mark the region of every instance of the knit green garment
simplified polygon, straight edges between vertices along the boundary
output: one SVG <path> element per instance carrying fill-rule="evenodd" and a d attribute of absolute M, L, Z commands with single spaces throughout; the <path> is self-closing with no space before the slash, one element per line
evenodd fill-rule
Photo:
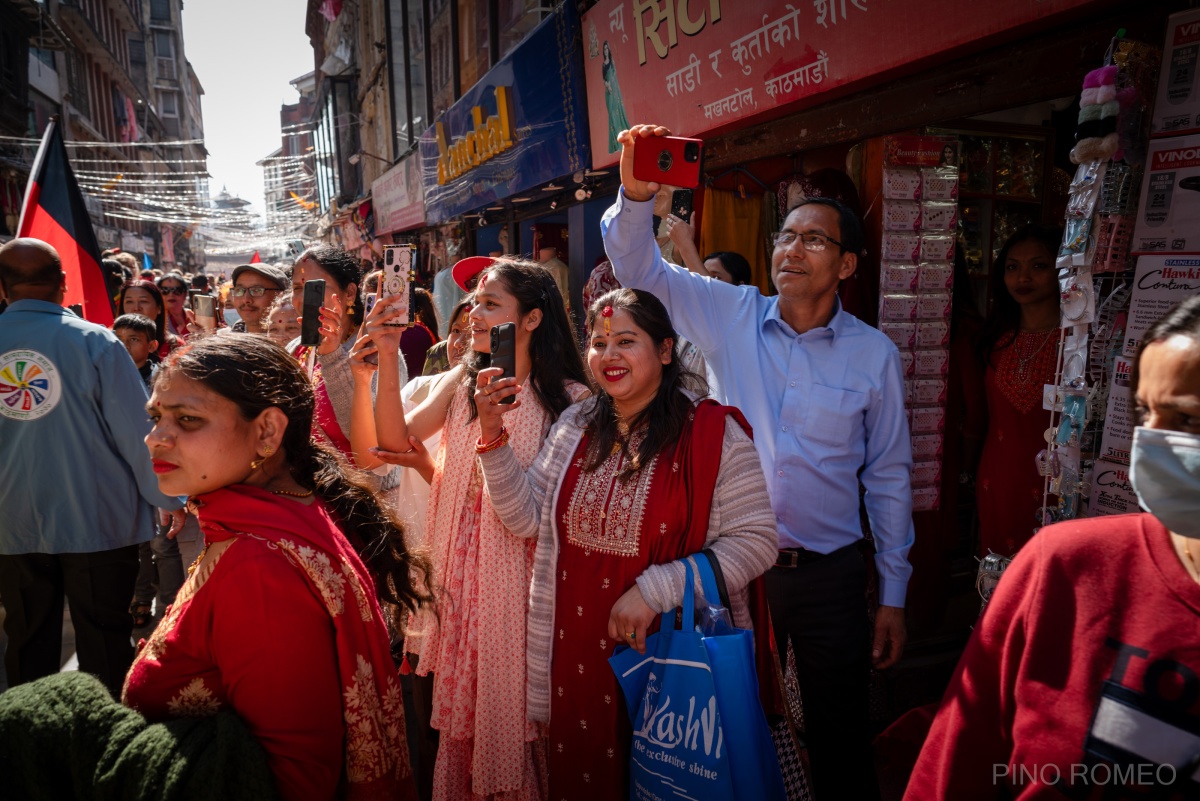
<path fill-rule="evenodd" d="M 202 799 L 275 799 L 277 795 L 263 749 L 238 716 L 229 710 L 207 718 L 183 718 L 150 725 L 143 716 L 115 701 L 98 679 L 84 672 L 66 672 L 21 685 L 0 694 L 0 774 L 4 797 L 32 801 L 58 801 L 74 799 L 93 801 L 131 801 L 157 799 L 164 801 L 198 801 Z"/>

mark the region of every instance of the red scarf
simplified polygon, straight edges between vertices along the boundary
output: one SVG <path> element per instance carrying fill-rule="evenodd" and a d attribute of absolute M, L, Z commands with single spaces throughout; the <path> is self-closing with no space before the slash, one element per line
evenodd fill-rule
<path fill-rule="evenodd" d="M 679 470 L 659 469 L 646 504 L 669 504 L 686 515 L 686 534 L 675 553 L 657 555 L 665 562 L 700 553 L 705 547 L 713 497 L 720 466 L 720 453 L 725 434 L 726 417 L 731 416 L 752 439 L 752 429 L 738 408 L 721 405 L 710 398 L 696 404 L 693 414 L 681 433 L 679 441 L 668 462 L 664 453 L 659 461 L 660 465 L 679 465 Z M 768 714 L 783 714 L 783 698 L 775 666 L 775 653 L 764 579 L 760 576 L 752 581 L 748 588 L 749 611 L 753 624 L 756 664 L 759 681 L 760 697 Z"/>
<path fill-rule="evenodd" d="M 209 544 L 238 536 L 259 538 L 276 546 L 305 579 L 314 595 L 323 601 L 334 626 L 346 732 L 345 772 L 344 776 L 346 800 L 416 798 L 408 757 L 401 692 L 390 653 L 389 638 L 370 574 L 319 500 L 307 505 L 279 497 L 258 487 L 236 485 L 194 498 L 200 525 Z"/>
<path fill-rule="evenodd" d="M 338 449 L 352 465 L 355 464 L 351 442 L 341 428 L 321 374 L 321 366 L 319 360 L 314 363 L 312 379 L 314 389 L 315 401 L 313 424 L 313 432 L 314 436 Z M 312 346 L 300 346 L 293 355 L 304 365 Z"/>

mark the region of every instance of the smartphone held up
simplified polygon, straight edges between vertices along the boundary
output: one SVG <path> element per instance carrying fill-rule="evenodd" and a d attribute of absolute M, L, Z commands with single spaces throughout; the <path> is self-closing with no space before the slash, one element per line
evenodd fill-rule
<path fill-rule="evenodd" d="M 642 138 L 636 142 L 633 161 L 633 175 L 637 180 L 693 189 L 699 185 L 703 144 L 702 140 L 678 137 L 664 136 Z"/>
<path fill-rule="evenodd" d="M 320 333 L 321 327 L 320 312 L 324 303 L 325 291 L 325 281 L 321 279 L 315 279 L 304 282 L 300 345 L 313 346 L 320 344 Z"/>
<path fill-rule="evenodd" d="M 388 299 L 389 309 L 400 313 L 396 317 L 388 321 L 387 325 L 404 327 L 412 324 L 411 313 L 415 291 L 415 273 L 414 264 L 415 246 L 406 244 L 385 246 L 383 272 L 380 288 L 380 296 Z"/>
<path fill-rule="evenodd" d="M 489 366 L 502 368 L 502 374 L 492 379 L 515 377 L 516 326 L 512 323 L 504 323 L 490 328 L 490 339 L 491 353 Z M 502 404 L 513 404 L 516 399 L 516 395 L 510 395 L 498 401 Z"/>

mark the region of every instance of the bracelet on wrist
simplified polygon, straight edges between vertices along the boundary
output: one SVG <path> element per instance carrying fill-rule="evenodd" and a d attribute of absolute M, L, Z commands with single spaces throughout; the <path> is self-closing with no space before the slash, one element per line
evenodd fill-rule
<path fill-rule="evenodd" d="M 492 441 L 488 443 L 482 442 L 482 436 L 476 444 L 475 449 L 477 454 L 483 454 L 502 447 L 507 444 L 509 440 L 509 436 L 506 428 L 502 427 L 500 434 Z"/>

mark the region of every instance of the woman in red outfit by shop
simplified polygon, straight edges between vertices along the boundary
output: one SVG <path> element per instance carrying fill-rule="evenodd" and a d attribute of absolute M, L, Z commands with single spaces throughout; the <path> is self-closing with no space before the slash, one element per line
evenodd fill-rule
<path fill-rule="evenodd" d="M 400 688 L 392 659 L 385 612 L 392 622 L 425 595 L 410 575 L 424 566 L 405 551 L 398 525 L 380 506 L 361 477 L 349 471 L 330 448 L 312 441 L 313 389 L 300 365 L 280 346 L 262 337 L 213 337 L 174 354 L 160 370 L 148 409 L 155 426 L 146 439 L 162 491 L 190 497 L 205 538 L 205 548 L 173 606 L 139 653 L 126 678 L 122 700 L 153 722 L 175 717 L 208 715 L 232 707 L 264 747 L 282 799 L 388 799 L 413 797 Z"/>
<path fill-rule="evenodd" d="M 993 266 L 991 282 L 993 309 L 985 323 L 976 352 L 984 370 L 988 425 L 977 475 L 977 490 L 981 556 L 991 551 L 1007 556 L 1015 554 L 1041 524 L 1035 518 L 1043 502 L 1043 477 L 1038 473 L 1034 458 L 1045 446 L 1044 433 L 1049 424 L 1049 415 L 1043 408 L 1043 385 L 1054 382 L 1060 329 L 1060 297 L 1054 256 L 1062 236 L 1059 229 L 1031 225 L 1018 230 L 1004 243 Z"/>

